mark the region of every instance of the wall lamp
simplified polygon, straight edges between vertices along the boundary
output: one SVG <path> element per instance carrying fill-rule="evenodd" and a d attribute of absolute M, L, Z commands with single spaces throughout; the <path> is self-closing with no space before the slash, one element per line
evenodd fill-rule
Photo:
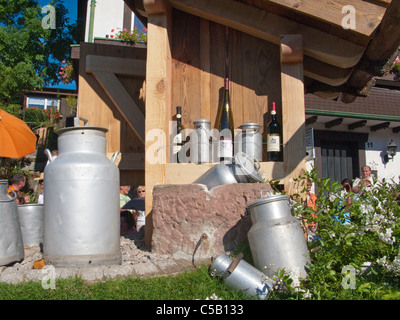
<path fill-rule="evenodd" d="M 391 159 L 393 160 L 393 159 L 396 154 L 397 149 L 397 145 L 393 142 L 393 138 L 387 147 L 386 154 L 384 155 L 384 159 L 386 163 Z"/>

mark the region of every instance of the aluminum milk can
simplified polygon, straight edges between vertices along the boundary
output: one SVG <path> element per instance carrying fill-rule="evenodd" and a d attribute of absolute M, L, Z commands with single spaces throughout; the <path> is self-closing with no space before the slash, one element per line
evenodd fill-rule
<path fill-rule="evenodd" d="M 197 147 L 191 149 L 191 162 L 196 163 L 211 163 L 210 157 L 212 153 L 212 145 L 211 128 L 211 124 L 210 120 L 202 119 L 194 121 L 194 128 L 197 135 Z"/>
<path fill-rule="evenodd" d="M 250 158 L 245 154 L 240 152 L 235 155 L 234 164 L 216 164 L 193 182 L 193 183 L 198 184 L 202 184 L 206 185 L 209 190 L 217 186 L 221 185 L 239 183 L 265 183 L 259 171 L 260 166 L 258 162 Z"/>
<path fill-rule="evenodd" d="M 238 138 L 239 143 L 241 142 L 242 147 L 242 151 L 249 156 L 259 161 L 262 161 L 262 136 L 260 132 L 260 126 L 256 123 L 249 122 L 249 123 L 242 124 L 239 128 L 241 129 L 241 133 L 238 134 Z"/>
<path fill-rule="evenodd" d="M 24 204 L 22 205 L 18 205 L 18 212 L 21 229 L 22 237 L 24 246 L 40 246 L 43 242 L 43 204 Z"/>
<path fill-rule="evenodd" d="M 5 265 L 22 260 L 24 257 L 24 249 L 17 208 L 16 199 L 16 194 L 12 189 L 10 195 L 8 192 L 8 180 L 2 179 L 0 182 L 0 266 Z"/>
<path fill-rule="evenodd" d="M 106 128 L 85 126 L 83 127 L 71 127 L 58 130 L 58 157 L 50 160 L 44 171 L 44 188 L 45 192 L 44 211 L 44 236 L 43 251 L 46 264 L 63 267 L 70 267 L 108 265 L 121 263 L 120 240 L 119 176 L 119 168 L 106 157 Z"/>
<path fill-rule="evenodd" d="M 273 285 L 272 281 L 265 276 L 262 272 L 243 260 L 238 256 L 234 261 L 227 254 L 222 254 L 213 260 L 213 262 L 210 268 L 210 272 L 212 276 L 217 276 L 222 277 L 224 282 L 229 288 L 241 291 L 243 291 L 245 295 L 252 297 L 257 297 L 261 299 L 265 299 Z"/>
<path fill-rule="evenodd" d="M 253 202 L 248 205 L 247 210 L 251 218 L 252 226 L 248 233 L 248 239 L 255 267 L 263 272 L 269 277 L 273 277 L 276 271 L 283 269 L 292 274 L 305 279 L 307 275 L 305 268 L 306 264 L 309 263 L 309 253 L 302 229 L 299 221 L 292 216 L 290 208 L 289 199 L 288 195 L 273 195 Z"/>

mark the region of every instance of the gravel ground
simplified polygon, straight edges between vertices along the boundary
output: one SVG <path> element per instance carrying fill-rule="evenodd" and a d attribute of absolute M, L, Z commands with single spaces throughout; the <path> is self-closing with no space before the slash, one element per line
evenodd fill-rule
<path fill-rule="evenodd" d="M 56 280 L 62 278 L 78 275 L 83 279 L 87 281 L 104 281 L 112 278 L 130 276 L 144 277 L 175 274 L 184 271 L 192 269 L 193 266 L 191 261 L 175 259 L 168 255 L 158 255 L 150 252 L 144 245 L 144 237 L 143 233 L 138 233 L 129 239 L 121 236 L 120 241 L 121 246 L 122 262 L 120 265 L 97 266 L 80 268 L 54 268 Z M 41 269 L 33 269 L 34 262 L 42 259 L 42 253 L 39 246 L 33 247 L 25 248 L 25 256 L 23 261 L 14 263 L 6 266 L 0 266 L 0 282 L 10 283 L 14 284 L 26 281 L 47 281 L 50 274 L 49 265 Z"/>

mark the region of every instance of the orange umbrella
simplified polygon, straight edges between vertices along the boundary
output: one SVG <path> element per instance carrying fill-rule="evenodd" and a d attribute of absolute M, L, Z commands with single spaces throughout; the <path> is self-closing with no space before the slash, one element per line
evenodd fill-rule
<path fill-rule="evenodd" d="M 16 117 L 1 109 L 0 110 L 0 157 L 19 158 L 36 151 L 36 144 L 37 138 L 30 128 L 27 125 L 24 121 Z"/>

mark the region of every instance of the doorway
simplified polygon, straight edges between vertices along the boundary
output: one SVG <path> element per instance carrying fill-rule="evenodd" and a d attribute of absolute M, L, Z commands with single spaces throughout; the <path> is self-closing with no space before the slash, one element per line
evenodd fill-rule
<path fill-rule="evenodd" d="M 328 178 L 339 183 L 346 178 L 353 179 L 359 175 L 360 167 L 360 163 L 365 163 L 365 143 L 368 139 L 368 133 L 339 132 L 333 131 L 320 131 L 316 130 L 314 133 L 315 153 L 316 152 L 315 166 L 318 171 L 319 178 Z"/>

